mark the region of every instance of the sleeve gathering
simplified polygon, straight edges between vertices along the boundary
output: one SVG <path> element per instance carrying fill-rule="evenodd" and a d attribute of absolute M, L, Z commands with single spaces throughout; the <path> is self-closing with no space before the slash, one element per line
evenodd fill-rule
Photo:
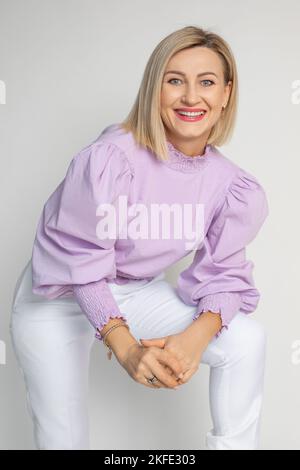
<path fill-rule="evenodd" d="M 179 274 L 176 291 L 186 304 L 198 306 L 192 320 L 196 320 L 203 312 L 209 311 L 221 314 L 222 326 L 215 336 L 218 337 L 224 328 L 228 329 L 229 324 L 239 310 L 248 314 L 255 310 L 259 302 L 260 294 L 254 283 L 253 274 L 254 263 L 246 258 L 246 246 L 255 238 L 263 224 L 269 212 L 268 203 L 264 189 L 254 176 L 240 168 L 232 181 L 216 211 L 203 242 L 195 254 L 191 265 Z"/>
<path fill-rule="evenodd" d="M 119 233 L 118 206 L 118 197 L 128 195 L 132 174 L 132 169 L 127 158 L 119 148 L 113 144 L 103 141 L 94 143 L 85 148 L 72 159 L 64 179 L 51 195 L 44 206 L 38 225 L 32 253 L 33 293 L 45 296 L 50 299 L 65 295 L 73 295 L 95 329 L 101 329 L 112 318 L 121 318 L 126 322 L 112 294 L 107 281 L 116 277 L 115 243 Z M 110 224 L 105 234 L 104 224 L 99 225 L 103 211 L 107 210 L 107 204 L 110 209 L 115 208 L 115 223 Z M 96 331 L 95 337 L 101 341 L 101 335 Z"/>

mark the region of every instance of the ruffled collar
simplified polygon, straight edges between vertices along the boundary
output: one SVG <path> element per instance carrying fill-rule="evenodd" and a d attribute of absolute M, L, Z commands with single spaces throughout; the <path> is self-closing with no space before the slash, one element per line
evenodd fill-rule
<path fill-rule="evenodd" d="M 214 147 L 209 144 L 206 145 L 205 150 L 203 155 L 189 156 L 178 150 L 171 142 L 167 140 L 166 142 L 169 153 L 169 161 L 163 161 L 166 165 L 176 170 L 187 172 L 191 172 L 198 171 L 204 168 L 208 163 L 210 158 L 214 152 Z"/>

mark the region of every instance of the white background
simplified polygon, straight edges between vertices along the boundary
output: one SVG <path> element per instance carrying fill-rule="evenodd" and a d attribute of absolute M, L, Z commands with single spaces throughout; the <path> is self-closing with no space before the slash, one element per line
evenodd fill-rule
<path fill-rule="evenodd" d="M 234 138 L 220 150 L 236 163 L 256 176 L 266 190 L 270 207 L 270 214 L 258 236 L 248 248 L 248 256 L 255 264 L 254 277 L 262 296 L 257 310 L 252 314 L 267 327 L 269 337 L 262 422 L 261 449 L 300 449 L 300 364 L 292 360 L 293 343 L 300 339 L 299 274 L 299 202 L 300 144 L 299 140 L 300 106 L 293 86 L 300 77 L 300 3 L 296 0 L 206 1 L 146 0 L 0 0 L 0 79 L 6 84 L 6 104 L 0 104 L 0 126 L 1 284 L 0 340 L 6 341 L 6 365 L 0 365 L 0 449 L 30 449 L 34 447 L 31 422 L 26 409 L 25 389 L 10 343 L 8 328 L 13 289 L 17 278 L 30 256 L 37 222 L 45 201 L 62 179 L 71 159 L 78 151 L 97 137 L 106 126 L 124 119 L 135 99 L 146 63 L 152 51 L 159 41 L 174 30 L 190 25 L 196 25 L 220 34 L 230 44 L 237 62 L 240 85 L 239 113 Z M 163 390 L 158 393 L 136 384 L 114 359 L 108 362 L 103 345 L 96 342 L 93 349 L 91 365 L 90 402 L 92 448 L 100 449 L 199 449 L 204 447 L 205 432 L 211 427 L 208 403 L 208 366 L 202 365 L 196 375 L 178 392 Z M 188 257 L 167 271 L 168 280 L 175 284 L 178 273 L 192 260 Z"/>

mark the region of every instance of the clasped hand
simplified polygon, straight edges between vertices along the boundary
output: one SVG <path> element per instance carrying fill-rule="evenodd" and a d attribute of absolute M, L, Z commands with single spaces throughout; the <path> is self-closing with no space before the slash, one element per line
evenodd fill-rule
<path fill-rule="evenodd" d="M 187 330 L 180 333 L 159 338 L 149 339 L 140 339 L 140 342 L 143 346 L 148 347 L 155 346 L 166 350 L 175 356 L 182 366 L 183 375 L 181 378 L 177 379 L 178 385 L 186 383 L 198 369 L 204 347 L 200 343 L 199 339 L 196 338 Z M 165 366 L 171 376 L 175 375 L 172 369 L 167 366 Z"/>

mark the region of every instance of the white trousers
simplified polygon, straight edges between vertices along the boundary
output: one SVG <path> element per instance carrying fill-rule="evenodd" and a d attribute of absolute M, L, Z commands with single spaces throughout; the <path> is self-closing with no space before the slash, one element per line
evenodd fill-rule
<path fill-rule="evenodd" d="M 88 376 L 90 351 L 95 339 L 95 331 L 73 297 L 48 300 L 32 293 L 31 264 L 30 260 L 19 277 L 14 292 L 10 325 L 11 339 L 18 363 L 26 384 L 28 409 L 34 425 L 34 437 L 37 449 L 89 449 L 88 390 Z M 211 450 L 254 450 L 259 448 L 260 421 L 262 404 L 266 350 L 266 333 L 264 327 L 256 320 L 244 313 L 238 312 L 227 329 L 217 338 L 212 339 L 203 354 L 201 362 L 210 366 L 209 394 L 211 416 L 214 428 L 206 433 L 206 447 Z M 178 296 L 173 288 L 164 278 L 163 273 L 147 283 L 143 280 L 132 280 L 126 285 L 109 284 L 121 311 L 125 315 L 132 334 L 136 339 L 161 337 L 181 332 L 191 324 L 196 307 L 186 305 Z"/>

